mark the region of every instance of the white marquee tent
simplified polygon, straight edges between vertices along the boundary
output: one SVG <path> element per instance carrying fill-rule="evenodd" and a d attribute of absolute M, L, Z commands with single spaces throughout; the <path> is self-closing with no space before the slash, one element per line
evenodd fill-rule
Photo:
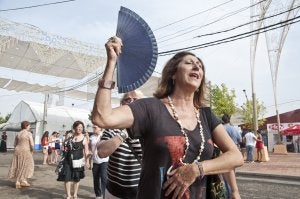
<path fill-rule="evenodd" d="M 8 136 L 7 147 L 9 148 L 13 148 L 14 140 L 15 135 L 19 132 L 20 128 L 20 123 L 25 120 L 29 121 L 31 124 L 31 131 L 33 132 L 35 147 L 35 149 L 40 149 L 40 143 L 41 137 L 43 133 L 43 122 L 44 108 L 44 104 L 26 101 L 21 101 L 14 109 L 8 121 L 1 127 L 2 131 L 6 131 Z M 72 130 L 72 124 L 77 120 L 82 121 L 85 125 L 87 131 L 92 131 L 91 126 L 92 126 L 91 122 L 88 118 L 90 111 L 83 109 L 74 108 L 70 107 L 58 106 L 53 107 L 48 107 L 47 111 L 46 124 L 46 129 L 51 133 L 54 131 L 61 132 L 61 134 L 64 134 L 66 130 Z"/>

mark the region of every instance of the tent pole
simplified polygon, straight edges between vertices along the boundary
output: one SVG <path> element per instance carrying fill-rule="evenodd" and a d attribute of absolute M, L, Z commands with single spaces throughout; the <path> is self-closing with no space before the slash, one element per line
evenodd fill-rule
<path fill-rule="evenodd" d="M 47 92 L 45 95 L 44 108 L 42 126 L 42 134 L 45 132 L 47 123 L 47 107 L 49 96 L 49 95 Z"/>

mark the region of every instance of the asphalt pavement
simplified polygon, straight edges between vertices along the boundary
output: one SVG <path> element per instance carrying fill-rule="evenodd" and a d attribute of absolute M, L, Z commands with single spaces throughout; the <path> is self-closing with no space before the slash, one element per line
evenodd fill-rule
<path fill-rule="evenodd" d="M 56 181 L 56 175 L 55 171 L 56 165 L 42 165 L 42 154 L 39 150 L 34 153 L 35 169 L 34 176 L 29 181 L 32 185 L 30 188 L 15 189 L 15 182 L 12 180 L 7 178 L 8 169 L 13 155 L 13 150 L 6 153 L 0 153 L 0 199 L 51 199 L 64 198 L 65 194 L 64 183 Z M 286 155 L 279 155 L 270 153 L 270 161 L 259 163 L 246 163 L 241 167 L 236 169 L 236 171 L 238 178 L 245 177 L 250 177 L 253 179 L 274 179 L 272 180 L 285 179 L 281 182 L 288 181 L 296 181 L 300 182 L 300 154 L 290 153 Z M 91 170 L 85 170 L 86 177 L 80 181 L 80 184 L 78 196 L 83 199 L 90 199 L 95 198 L 93 190 L 92 174 Z M 245 181 L 239 180 L 240 191 L 243 198 L 261 198 L 255 195 L 261 194 L 254 191 L 251 195 L 244 193 L 245 189 Z M 273 186 L 269 186 L 271 187 L 269 191 L 279 191 Z M 272 182 L 266 181 L 266 186 Z M 299 191 L 299 187 L 295 189 Z M 288 188 L 289 184 L 286 185 Z"/>

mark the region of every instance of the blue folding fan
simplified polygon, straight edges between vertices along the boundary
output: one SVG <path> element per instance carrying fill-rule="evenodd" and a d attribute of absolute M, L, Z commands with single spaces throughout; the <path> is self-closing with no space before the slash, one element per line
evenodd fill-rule
<path fill-rule="evenodd" d="M 119 56 L 117 62 L 117 84 L 119 93 L 125 93 L 136 89 L 143 85 L 151 76 L 155 68 L 157 60 L 158 54 L 158 50 L 156 40 L 152 31 L 146 22 L 138 15 L 132 11 L 124 7 L 121 7 L 118 15 L 118 19 L 117 30 L 116 35 L 122 39 L 123 44 L 122 48 L 122 52 Z"/>

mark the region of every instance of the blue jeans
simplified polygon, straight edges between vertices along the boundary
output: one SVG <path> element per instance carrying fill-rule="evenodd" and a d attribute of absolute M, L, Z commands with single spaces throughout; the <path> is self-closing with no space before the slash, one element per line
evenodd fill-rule
<path fill-rule="evenodd" d="M 225 178 L 224 180 L 225 184 L 226 192 L 227 199 L 231 198 L 231 191 L 232 193 L 231 188 L 229 184 Z"/>
<path fill-rule="evenodd" d="M 246 145 L 246 152 L 247 156 L 246 161 L 254 161 L 254 146 L 250 145 Z"/>
<path fill-rule="evenodd" d="M 93 172 L 93 180 L 94 190 L 96 197 L 100 197 L 103 193 L 103 197 L 104 199 L 106 185 L 107 183 L 107 170 L 108 162 L 104 162 L 100 164 L 93 163 L 92 174 Z"/>

